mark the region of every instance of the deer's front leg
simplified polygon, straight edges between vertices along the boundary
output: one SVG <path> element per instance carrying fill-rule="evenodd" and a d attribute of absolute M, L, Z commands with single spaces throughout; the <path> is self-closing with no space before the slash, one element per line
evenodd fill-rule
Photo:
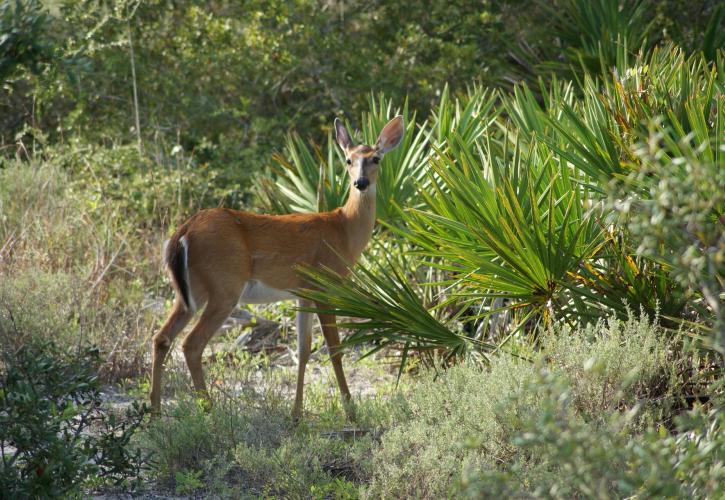
<path fill-rule="evenodd" d="M 351 395 L 347 384 L 342 365 L 342 353 L 340 349 L 340 342 L 335 315 L 319 313 L 318 315 L 321 325 L 326 343 L 331 356 L 331 360 L 341 395 L 344 408 L 348 417 L 351 421 L 355 421 L 356 417 Z M 322 306 L 318 304 L 318 309 Z"/>
<path fill-rule="evenodd" d="M 303 394 L 305 369 L 311 353 L 312 327 L 312 313 L 307 312 L 297 311 L 296 326 L 298 342 L 298 370 L 295 400 L 292 413 L 292 417 L 294 421 L 298 421 L 301 417 L 303 406 Z M 309 307 L 311 304 L 305 301 L 301 300 L 297 302 L 299 307 Z"/>

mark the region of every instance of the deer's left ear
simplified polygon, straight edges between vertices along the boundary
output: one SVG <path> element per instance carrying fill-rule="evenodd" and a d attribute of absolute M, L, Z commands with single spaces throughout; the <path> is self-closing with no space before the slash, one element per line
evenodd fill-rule
<path fill-rule="evenodd" d="M 398 115 L 387 123 L 380 133 L 375 146 L 378 151 L 384 154 L 398 146 L 404 135 L 404 123 L 402 115 Z"/>
<path fill-rule="evenodd" d="M 336 118 L 334 122 L 335 129 L 336 135 L 336 140 L 338 144 L 343 150 L 343 151 L 347 151 L 352 145 L 352 141 L 349 134 L 347 130 L 339 118 Z"/>

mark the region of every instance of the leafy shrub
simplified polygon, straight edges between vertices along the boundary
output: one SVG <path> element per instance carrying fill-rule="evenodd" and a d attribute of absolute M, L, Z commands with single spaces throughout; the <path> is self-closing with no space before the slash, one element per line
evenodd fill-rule
<path fill-rule="evenodd" d="M 0 487 L 5 495 L 12 497 L 61 497 L 82 492 L 84 488 L 99 486 L 108 482 L 128 487 L 129 483 L 136 480 L 143 465 L 143 458 L 139 450 L 130 445 L 130 440 L 139 427 L 145 414 L 145 407 L 134 404 L 123 417 L 102 408 L 101 388 L 96 373 L 100 361 L 97 349 L 85 348 L 73 353 L 62 350 L 52 343 L 27 339 L 22 347 L 14 351 L 6 338 L 18 332 L 6 330 L 8 325 L 3 322 L 2 370 L 0 374 L 0 448 L 3 457 L 0 466 Z"/>
<path fill-rule="evenodd" d="M 407 385 L 397 390 L 386 369 L 375 363 L 357 362 L 353 377 L 363 381 L 376 395 L 367 395 L 357 401 L 357 435 L 350 435 L 344 409 L 333 381 L 318 378 L 320 365 L 314 368 L 315 375 L 308 374 L 305 390 L 305 419 L 295 426 L 290 417 L 290 391 L 296 381 L 296 366 L 269 365 L 267 360 L 227 352 L 226 363 L 208 363 L 213 406 L 210 410 L 189 396 L 187 367 L 181 360 L 168 366 L 169 389 L 174 390 L 172 402 L 165 406 L 166 415 L 151 423 L 141 434 L 143 446 L 154 456 L 154 474 L 160 485 L 173 489 L 181 483 L 193 487 L 193 477 L 198 477 L 204 485 L 196 491 L 199 495 L 229 497 L 356 498 L 359 485 L 368 479 L 366 465 L 373 443 L 383 430 L 405 414 Z M 335 378 L 328 363 L 328 379 Z"/>
<path fill-rule="evenodd" d="M 646 316 L 636 319 L 632 315 L 625 321 L 601 321 L 575 330 L 565 325 L 557 326 L 556 331 L 549 332 L 542 340 L 542 348 L 549 371 L 565 373 L 570 387 L 571 405 L 581 417 L 588 421 L 596 421 L 600 416 L 615 412 L 621 408 L 632 408 L 644 401 L 660 401 L 677 382 L 671 378 L 675 372 L 684 369 L 672 352 L 672 343 L 662 330 L 651 324 Z M 651 406 L 647 409 L 652 412 L 657 408 Z"/>
<path fill-rule="evenodd" d="M 97 144 L 109 141 L 135 142 L 134 110 L 140 114 L 142 142 L 177 141 L 186 152 L 194 152 L 202 163 L 208 163 L 226 184 L 240 184 L 247 190 L 251 176 L 262 169 L 293 127 L 320 142 L 328 131 L 333 115 L 347 112 L 356 117 L 366 108 L 366 96 L 371 90 L 384 89 L 401 102 L 409 94 L 413 106 L 424 111 L 432 105 L 445 81 L 463 91 L 472 79 L 491 80 L 501 71 L 504 57 L 500 7 L 469 0 L 407 6 L 403 11 L 398 3 L 387 1 L 373 5 L 357 0 L 332 9 L 311 1 L 208 5 L 186 0 L 169 5 L 157 0 L 131 3 L 119 0 L 96 5 L 64 0 L 51 10 L 46 31 L 56 36 L 58 49 L 40 76 L 21 74 L 24 100 L 16 106 L 26 111 L 20 119 L 11 120 L 0 133 L 8 141 L 27 123 L 38 124 L 59 142 L 78 134 Z M 138 107 L 132 100 L 130 88 L 135 85 L 138 91 Z M 61 63 L 66 57 L 75 59 L 72 67 Z M 135 68 L 132 75 L 131 49 Z"/>
<path fill-rule="evenodd" d="M 652 42 L 653 12 L 648 2 L 641 0 L 559 0 L 553 5 L 541 4 L 545 6 L 545 11 L 552 17 L 554 32 L 560 41 L 566 64 L 553 61 L 544 64 L 545 66 L 577 72 L 583 70 L 593 75 L 604 75 L 613 67 L 621 68 L 635 51 L 647 48 Z"/>
<path fill-rule="evenodd" d="M 535 87 L 541 77 L 548 79 L 559 76 L 582 85 L 586 76 L 605 80 L 613 68 L 622 73 L 639 54 L 646 53 L 659 44 L 674 43 L 686 50 L 687 54 L 702 53 L 707 61 L 715 62 L 717 51 L 725 46 L 725 17 L 719 0 L 666 0 L 655 2 L 647 0 L 558 0 L 550 1 L 534 0 L 521 9 L 511 11 L 519 15 L 508 20 L 508 30 L 521 32 L 520 37 L 511 37 L 508 42 L 511 57 L 506 80 L 516 82 L 523 80 Z M 544 89 L 536 89 L 542 97 L 547 93 Z"/>
<path fill-rule="evenodd" d="M 345 112 L 356 118 L 367 108 L 366 94 L 383 90 L 398 103 L 408 96 L 411 108 L 427 115 L 448 85 L 453 96 L 463 94 L 470 85 L 506 85 L 519 80 L 516 70 L 523 66 L 532 83 L 540 76 L 548 77 L 551 67 L 568 69 L 582 65 L 599 74 L 601 67 L 623 66 L 622 58 L 661 39 L 673 39 L 693 53 L 703 50 L 710 61 L 723 41 L 723 10 L 717 11 L 717 0 L 622 1 L 614 0 L 544 2 L 536 0 L 430 2 L 406 6 L 387 0 L 372 4 L 355 0 L 331 9 L 313 0 L 209 4 L 185 0 L 168 4 L 158 0 L 135 2 L 114 0 L 95 5 L 62 0 L 45 11 L 37 0 L 3 2 L 1 67 L 13 68 L 12 97 L 1 100 L 0 136 L 5 146 L 29 125 L 42 129 L 54 144 L 79 136 L 94 144 L 136 142 L 135 112 L 139 112 L 142 143 L 174 142 L 215 171 L 223 185 L 237 184 L 246 190 L 253 175 L 261 171 L 294 128 L 320 144 L 329 130 L 332 116 Z M 25 70 L 26 65 L 38 67 L 36 72 Z M 136 87 L 138 100 L 133 99 L 131 88 Z"/>
<path fill-rule="evenodd" d="M 474 488 L 463 477 L 500 477 L 499 489 L 516 486 L 513 491 L 536 494 L 531 485 L 541 477 L 551 485 L 565 484 L 568 470 L 527 449 L 520 440 L 539 437 L 538 426 L 548 423 L 597 434 L 602 440 L 597 448 L 580 446 L 575 435 L 562 432 L 560 443 L 546 443 L 548 453 L 559 453 L 558 446 L 567 446 L 575 463 L 581 453 L 587 456 L 588 464 L 598 471 L 611 468 L 608 478 L 622 472 L 616 461 L 610 463 L 601 453 L 613 439 L 604 429 L 613 421 L 621 422 L 617 439 L 626 440 L 635 435 L 646 422 L 658 422 L 670 412 L 662 409 L 674 405 L 671 376 L 676 364 L 667 341 L 660 330 L 645 319 L 622 322 L 614 320 L 580 332 L 562 331 L 546 335 L 533 363 L 502 356 L 491 357 L 490 368 L 483 370 L 473 364 L 460 364 L 413 388 L 407 398 L 407 409 L 393 427 L 383 434 L 369 464 L 370 483 L 363 489 L 367 497 L 440 497 L 460 494 L 459 486 Z M 549 417 L 552 405 L 561 405 L 567 412 L 559 417 Z M 601 479 L 596 472 L 588 471 L 596 484 Z M 481 494 L 488 486 L 469 490 Z M 630 412 L 628 420 L 619 418 Z"/>
<path fill-rule="evenodd" d="M 176 487 L 176 493 L 182 494 L 187 493 L 192 493 L 200 488 L 204 485 L 200 479 L 202 471 L 191 471 L 185 472 L 179 471 L 175 473 Z"/>
<path fill-rule="evenodd" d="M 50 17 L 39 0 L 17 0 L 4 2 L 0 6 L 0 59 L 0 82 L 5 82 L 16 70 L 20 66 L 24 66 L 37 71 L 38 63 L 49 56 L 50 44 L 44 35 L 50 21 Z"/>
<path fill-rule="evenodd" d="M 140 229 L 158 229 L 181 221 L 200 206 L 216 206 L 226 199 L 238 196 L 239 185 L 232 184 L 222 185 L 218 178 L 220 173 L 209 168 L 209 164 L 200 164 L 195 156 L 185 154 L 179 145 L 157 144 L 140 152 L 136 146 L 114 145 L 110 147 L 101 147 L 80 142 L 67 147 L 52 148 L 46 153 L 48 157 L 45 163 L 57 166 L 68 173 L 70 189 L 85 204 L 84 209 L 92 216 L 101 218 L 110 216 L 122 218 L 130 226 Z"/>
<path fill-rule="evenodd" d="M 628 430 L 629 422 L 637 413 L 636 408 L 626 414 L 608 413 L 602 426 L 578 417 L 574 409 L 576 390 L 570 383 L 550 373 L 544 373 L 523 391 L 536 391 L 543 396 L 541 406 L 531 410 L 528 397 L 519 401 L 521 412 L 516 421 L 516 431 L 510 434 L 509 444 L 516 449 L 516 457 L 510 462 L 477 470 L 470 468 L 464 473 L 458 486 L 463 497 L 478 498 L 482 495 L 501 495 L 507 497 L 559 498 L 661 497 L 670 498 L 720 498 L 725 492 L 723 481 L 725 477 L 725 438 L 722 431 L 723 412 L 715 409 L 708 411 L 699 408 L 677 417 L 675 433 L 671 434 L 662 426 L 653 426 L 633 436 Z M 501 412 L 509 415 L 510 409 L 501 408 Z"/>
<path fill-rule="evenodd" d="M 699 292 L 711 314 L 700 309 L 713 331 L 707 342 L 725 357 L 725 309 L 722 305 L 722 297 L 725 292 L 725 195 L 722 188 L 725 183 L 725 158 L 723 154 L 725 130 L 721 117 L 716 117 L 716 127 L 712 132 L 701 126 L 686 137 L 680 136 L 675 128 L 663 128 L 659 121 L 652 122 L 650 131 L 636 152 L 642 164 L 612 189 L 612 204 L 631 233 L 631 237 L 639 242 L 638 252 L 653 260 L 667 264 L 673 278 L 684 288 Z M 709 118 L 705 112 L 698 122 L 702 125 Z M 694 117 L 693 108 L 689 107 L 688 114 Z"/>

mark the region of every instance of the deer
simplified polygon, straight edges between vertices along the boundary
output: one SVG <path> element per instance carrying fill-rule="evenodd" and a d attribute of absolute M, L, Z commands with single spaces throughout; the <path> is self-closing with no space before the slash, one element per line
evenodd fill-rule
<path fill-rule="evenodd" d="M 150 396 L 152 414 L 159 416 L 161 407 L 162 375 L 164 362 L 175 338 L 200 310 L 200 317 L 181 344 L 196 394 L 210 407 L 211 400 L 204 380 L 202 354 L 207 344 L 238 304 L 260 304 L 297 299 L 296 323 L 298 360 L 296 390 L 292 413 L 293 422 L 298 422 L 302 417 L 305 369 L 311 354 L 313 313 L 305 311 L 315 307 L 347 417 L 354 421 L 356 414 L 342 365 L 342 353 L 335 315 L 319 303 L 313 303 L 298 296 L 294 293 L 308 285 L 297 268 L 327 268 L 346 278 L 372 237 L 376 219 L 376 183 L 382 157 L 400 144 L 405 132 L 403 117 L 399 115 L 393 118 L 383 127 L 374 145 L 354 144 L 345 126 L 336 117 L 334 124 L 336 142 L 343 151 L 350 184 L 349 195 L 343 206 L 327 212 L 278 215 L 259 214 L 227 208 L 216 208 L 200 210 L 180 226 L 165 244 L 162 258 L 176 296 L 170 314 L 153 338 L 152 373 Z"/>

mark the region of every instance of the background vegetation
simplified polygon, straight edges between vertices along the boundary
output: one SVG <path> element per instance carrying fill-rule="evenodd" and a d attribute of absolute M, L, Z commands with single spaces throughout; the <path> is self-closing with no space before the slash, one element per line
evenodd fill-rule
<path fill-rule="evenodd" d="M 717 497 L 723 493 L 722 372 L 725 353 L 725 9 L 715 1 L 576 0 L 483 2 L 293 1 L 289 2 L 161 0 L 64 1 L 7 0 L 0 5 L 0 372 L 2 480 L 21 494 L 76 494 L 113 483 L 130 489 L 129 476 L 185 494 L 339 497 L 504 495 L 566 498 L 620 496 Z M 268 370 L 268 359 L 243 356 L 214 368 L 217 407 L 207 415 L 186 398 L 188 379 L 173 361 L 169 418 L 138 431 L 143 409 L 120 411 L 99 396 L 100 384 L 120 384 L 124 392 L 145 399 L 149 339 L 172 299 L 158 259 L 162 242 L 177 224 L 200 207 L 223 206 L 278 212 L 329 210 L 344 202 L 347 186 L 340 154 L 329 133 L 334 115 L 345 118 L 359 141 L 371 142 L 389 116 L 403 113 L 407 131 L 401 147 L 384 158 L 378 190 L 379 228 L 352 281 L 318 270 L 304 271 L 327 292 L 305 292 L 350 318 L 346 346 L 374 358 L 360 369 L 378 377 L 382 356 L 391 357 L 401 385 L 376 384 L 376 396 L 359 400 L 362 437 L 345 435 L 339 403 L 314 382 L 308 403 L 309 423 L 290 428 L 285 369 Z M 68 369 L 67 390 L 53 392 L 47 378 Z M 47 426 L 25 425 L 24 414 L 52 414 Z M 95 440 L 82 438 L 86 420 L 97 420 Z M 283 306 L 259 312 L 280 319 L 291 312 Z M 51 482 L 36 470 L 60 470 Z M 93 356 L 92 370 L 73 363 Z M 28 355 L 48 362 L 28 367 Z"/>

